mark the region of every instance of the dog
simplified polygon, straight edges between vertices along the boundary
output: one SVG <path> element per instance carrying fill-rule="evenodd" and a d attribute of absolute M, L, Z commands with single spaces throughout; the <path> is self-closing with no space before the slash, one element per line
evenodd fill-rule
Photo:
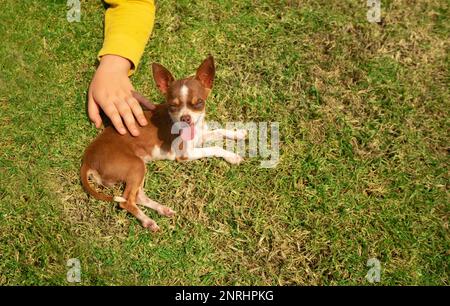
<path fill-rule="evenodd" d="M 205 142 L 222 138 L 235 139 L 246 139 L 247 130 L 227 130 L 223 129 L 209 130 L 205 120 L 206 101 L 212 88 L 215 74 L 214 58 L 209 55 L 198 68 L 195 75 L 176 81 L 168 69 L 157 63 L 152 64 L 153 77 L 158 88 L 165 98 L 165 103 L 155 105 L 154 110 L 144 110 L 144 114 L 149 124 L 145 126 L 139 126 L 139 136 L 134 137 L 129 134 L 121 135 L 111 126 L 107 126 L 86 149 L 84 155 L 80 173 L 82 185 L 89 194 L 98 200 L 119 202 L 119 206 L 132 214 L 141 222 L 142 226 L 154 232 L 159 231 L 159 226 L 140 209 L 137 204 L 156 210 L 160 215 L 171 217 L 176 213 L 170 208 L 162 205 L 146 196 L 143 188 L 146 171 L 146 163 L 156 160 L 169 160 L 186 161 L 212 157 L 221 157 L 231 164 L 238 164 L 242 161 L 242 157 L 235 153 L 219 147 L 199 147 Z M 125 183 L 125 188 L 121 197 L 114 197 L 98 192 L 91 186 L 89 180 L 90 176 L 98 184 L 106 187 L 110 187 L 118 183 Z"/>

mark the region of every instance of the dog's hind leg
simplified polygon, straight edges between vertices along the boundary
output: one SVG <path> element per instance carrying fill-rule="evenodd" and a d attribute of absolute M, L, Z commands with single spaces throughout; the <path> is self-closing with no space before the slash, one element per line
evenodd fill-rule
<path fill-rule="evenodd" d="M 140 210 L 136 204 L 137 197 L 143 181 L 145 173 L 145 165 L 142 160 L 137 158 L 130 166 L 129 175 L 126 180 L 126 185 L 123 198 L 127 200 L 119 202 L 120 207 L 126 210 L 135 216 L 142 224 L 146 228 L 148 228 L 154 232 L 158 231 L 159 228 L 155 221 L 151 219 Z"/>
<path fill-rule="evenodd" d="M 156 211 L 161 215 L 169 217 L 171 217 L 176 213 L 172 209 L 166 206 L 162 205 L 157 202 L 152 200 L 146 196 L 144 191 L 142 187 L 141 187 L 138 192 L 137 199 L 137 204 L 144 205 L 142 206 L 148 207 Z"/>

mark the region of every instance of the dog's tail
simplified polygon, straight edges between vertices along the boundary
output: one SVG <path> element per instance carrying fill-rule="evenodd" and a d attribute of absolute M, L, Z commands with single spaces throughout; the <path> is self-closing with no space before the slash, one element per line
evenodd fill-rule
<path fill-rule="evenodd" d="M 88 180 L 88 175 L 89 167 L 83 161 L 80 172 L 81 181 L 84 188 L 89 194 L 98 200 L 113 202 L 113 197 L 105 194 L 100 193 L 93 189 Z"/>

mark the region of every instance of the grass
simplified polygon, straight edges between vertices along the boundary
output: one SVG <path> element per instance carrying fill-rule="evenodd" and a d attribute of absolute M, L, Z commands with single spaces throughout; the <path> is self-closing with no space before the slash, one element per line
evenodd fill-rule
<path fill-rule="evenodd" d="M 102 43 L 104 5 L 99 1 L 81 1 L 81 23 L 66 22 L 66 1 L 23 1 L 1 0 L 0 21 L 0 66 L 0 285 L 66 285 L 67 259 L 79 258 L 82 266 L 82 285 L 144 284 L 157 285 L 277 285 L 300 284 L 323 285 L 366 285 L 367 260 L 373 257 L 381 261 L 381 285 L 449 285 L 449 124 L 448 2 L 442 1 L 382 1 L 382 24 L 367 23 L 365 1 L 237 1 L 159 1 L 154 31 L 138 71 L 132 78 L 133 86 L 157 103 L 161 101 L 151 77 L 150 65 L 154 60 L 168 66 L 178 78 L 192 73 L 208 52 L 216 56 L 217 76 L 208 107 L 208 119 L 224 123 L 228 121 L 280 122 L 280 161 L 275 169 L 259 168 L 259 158 L 248 158 L 242 165 L 232 167 L 222 160 L 210 159 L 181 164 L 164 161 L 149 164 L 145 188 L 150 197 L 175 209 L 179 213 L 172 221 L 147 210 L 163 230 L 155 236 L 142 228 L 136 219 L 111 204 L 90 199 L 81 188 L 78 175 L 83 150 L 98 132 L 88 121 L 85 109 L 86 90 L 96 67 L 96 55 Z"/>

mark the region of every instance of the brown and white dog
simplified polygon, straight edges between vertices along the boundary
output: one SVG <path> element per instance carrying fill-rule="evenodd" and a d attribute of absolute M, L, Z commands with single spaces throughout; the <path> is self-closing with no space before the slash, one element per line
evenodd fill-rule
<path fill-rule="evenodd" d="M 145 164 L 151 161 L 164 159 L 181 161 L 186 160 L 193 160 L 206 157 L 221 157 L 230 163 L 237 164 L 242 161 L 242 157 L 221 147 L 199 147 L 206 141 L 223 138 L 234 139 L 244 139 L 247 134 L 245 130 L 209 130 L 204 120 L 205 114 L 206 100 L 212 87 L 215 73 L 213 56 L 208 56 L 197 70 L 196 75 L 180 80 L 175 80 L 171 73 L 161 65 L 156 63 L 152 64 L 153 76 L 158 87 L 165 97 L 166 102 L 155 106 L 154 110 L 143 111 L 150 124 L 138 128 L 140 132 L 139 136 L 121 135 L 111 126 L 106 127 L 102 132 L 86 149 L 81 168 L 81 182 L 87 192 L 98 200 L 119 202 L 120 207 L 130 212 L 141 222 L 143 226 L 157 232 L 159 228 L 156 222 L 143 213 L 136 204 L 142 205 L 156 210 L 159 214 L 170 217 L 175 214 L 173 210 L 150 199 L 145 195 L 143 187 L 146 170 Z M 125 183 L 125 189 L 122 197 L 114 197 L 103 194 L 93 189 L 88 180 L 91 175 L 96 183 L 108 187 L 120 182 Z"/>

